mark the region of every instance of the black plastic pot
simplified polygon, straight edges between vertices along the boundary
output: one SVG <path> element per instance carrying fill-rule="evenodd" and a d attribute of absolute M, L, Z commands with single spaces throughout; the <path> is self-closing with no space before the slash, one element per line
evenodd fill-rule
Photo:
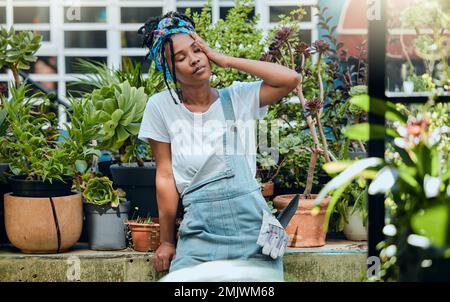
<path fill-rule="evenodd" d="M 98 171 L 103 175 L 107 177 L 111 180 L 113 180 L 110 168 L 110 166 L 117 163 L 117 161 L 109 160 L 107 161 L 100 161 L 98 164 Z"/>
<path fill-rule="evenodd" d="M 7 237 L 4 222 L 4 216 L 3 211 L 4 207 L 3 202 L 4 198 L 4 194 L 9 193 L 11 190 L 9 183 L 7 181 L 6 173 L 9 169 L 9 164 L 5 163 L 0 163 L 0 244 L 4 244 L 9 243 L 9 241 Z"/>
<path fill-rule="evenodd" d="M 121 250 L 127 247 L 126 241 L 127 229 L 126 222 L 128 218 L 128 214 L 130 205 L 129 201 L 120 204 L 117 208 L 114 208 L 109 205 L 100 206 L 91 204 L 85 202 L 84 207 L 86 218 L 86 228 L 88 235 L 89 248 L 93 250 Z"/>
<path fill-rule="evenodd" d="M 145 162 L 144 166 L 140 167 L 136 164 L 114 164 L 110 166 L 114 187 L 123 189 L 126 193 L 127 200 L 131 201 L 129 216 L 130 219 L 134 219 L 138 217 L 159 217 L 156 195 L 156 166 L 155 162 Z M 176 218 L 182 218 L 184 212 L 181 200 L 179 199 Z"/>
<path fill-rule="evenodd" d="M 155 162 L 146 162 L 144 166 L 140 167 L 136 164 L 114 164 L 110 167 L 114 185 L 122 189 L 126 192 L 126 197 L 131 203 L 130 214 L 129 212 L 130 218 L 143 217 L 159 217 L 156 198 L 156 186 L 155 182 L 156 174 L 156 166 Z"/>
<path fill-rule="evenodd" d="M 58 180 L 53 180 L 52 183 L 33 180 L 25 180 L 26 176 L 9 176 L 9 181 L 13 195 L 17 196 L 26 197 L 55 197 L 71 195 L 71 189 L 73 181 L 73 177 L 69 176 L 64 176 L 62 177 L 64 181 Z"/>

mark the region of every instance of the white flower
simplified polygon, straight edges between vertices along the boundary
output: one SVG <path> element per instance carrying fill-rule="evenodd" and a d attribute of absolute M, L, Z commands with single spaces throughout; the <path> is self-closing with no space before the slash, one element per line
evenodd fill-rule
<path fill-rule="evenodd" d="M 428 259 L 426 259 L 421 262 L 421 267 L 424 268 L 431 267 L 432 263 L 432 260 Z"/>
<path fill-rule="evenodd" d="M 383 229 L 383 234 L 387 235 L 385 236 L 389 236 L 391 237 L 396 235 L 397 233 L 396 227 L 392 224 L 388 224 L 390 225 L 386 225 Z"/>
<path fill-rule="evenodd" d="M 394 144 L 400 148 L 405 149 L 406 149 L 407 145 L 406 140 L 403 138 L 402 138 L 399 137 L 394 139 Z"/>
<path fill-rule="evenodd" d="M 444 126 L 435 129 L 432 131 L 428 139 L 428 145 L 431 146 L 432 146 L 438 143 L 442 133 L 448 133 L 450 128 L 448 126 Z"/>
<path fill-rule="evenodd" d="M 439 195 L 439 189 L 441 182 L 441 178 L 439 177 L 433 177 L 427 174 L 424 178 L 424 188 L 425 194 L 427 198 L 433 198 Z"/>
<path fill-rule="evenodd" d="M 392 257 L 396 254 L 397 250 L 397 247 L 395 245 L 391 245 L 387 247 L 385 251 L 385 255 L 390 258 L 391 257 Z"/>
<path fill-rule="evenodd" d="M 431 243 L 430 244 L 430 240 L 427 237 L 421 236 L 414 234 L 412 234 L 408 236 L 407 241 L 410 245 L 423 248 L 425 249 L 429 247 Z"/>
<path fill-rule="evenodd" d="M 406 138 L 408 134 L 407 131 L 406 127 L 403 126 L 399 126 L 397 129 L 397 131 L 399 134 L 401 136 L 405 138 Z"/>
<path fill-rule="evenodd" d="M 388 166 L 385 166 L 378 172 L 375 178 L 372 182 L 369 187 L 368 193 L 372 195 L 380 193 L 384 193 L 393 187 L 399 175 L 398 170 Z"/>

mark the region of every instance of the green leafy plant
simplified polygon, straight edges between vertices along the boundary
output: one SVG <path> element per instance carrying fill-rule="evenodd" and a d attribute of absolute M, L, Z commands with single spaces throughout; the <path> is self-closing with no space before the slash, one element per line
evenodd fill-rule
<path fill-rule="evenodd" d="M 39 48 L 42 40 L 42 36 L 34 34 L 33 32 L 27 31 L 16 33 L 15 29 L 12 26 L 8 31 L 5 27 L 1 27 L 0 32 L 0 68 L 7 67 L 12 71 L 15 81 L 16 87 L 19 87 L 21 83 L 19 75 L 19 70 L 22 69 L 26 70 L 30 68 L 31 64 L 37 60 L 35 54 Z"/>
<path fill-rule="evenodd" d="M 136 223 L 143 224 L 154 224 L 154 223 L 151 217 L 137 217 L 135 220 Z"/>
<path fill-rule="evenodd" d="M 61 144 L 57 141 L 58 134 L 56 130 L 56 119 L 53 113 L 44 114 L 42 110 L 34 111 L 33 101 L 40 95 L 36 93 L 29 98 L 25 97 L 29 89 L 27 85 L 23 85 L 17 89 L 11 85 L 10 89 L 12 96 L 10 100 L 2 95 L 2 103 L 7 114 L 8 128 L 5 135 L 0 138 L 0 151 L 4 159 L 10 164 L 11 172 L 15 175 L 26 175 L 27 179 L 44 180 L 61 179 L 61 175 L 70 175 L 70 166 L 67 160 L 66 154 L 60 148 L 56 148 Z M 39 106 L 45 106 L 45 101 Z"/>
<path fill-rule="evenodd" d="M 110 69 L 106 64 L 93 61 L 80 59 L 77 65 L 78 70 L 86 75 L 78 78 L 78 83 L 90 85 L 96 88 L 90 93 L 83 97 L 90 99 L 94 106 L 103 108 L 103 104 L 108 104 L 105 110 L 97 110 L 96 114 L 102 114 L 101 118 L 96 121 L 104 126 L 98 138 L 101 142 L 100 147 L 112 151 L 114 155 L 118 154 L 121 162 L 129 163 L 132 162 L 137 162 L 139 166 L 143 166 L 144 160 L 152 158 L 152 154 L 149 144 L 137 139 L 137 135 L 147 99 L 143 103 L 143 98 L 144 94 L 148 96 L 160 92 L 164 87 L 162 75 L 153 68 L 153 61 L 148 71 L 148 75 L 144 78 L 141 64 L 135 64 L 129 59 L 125 60 L 120 68 L 116 70 Z M 133 114 L 133 121 L 129 122 L 125 119 L 121 118 L 117 124 L 112 120 L 112 110 L 125 109 L 117 107 L 124 105 L 124 100 L 119 101 L 118 95 L 121 95 L 121 90 L 124 85 L 131 86 L 131 91 L 132 95 L 126 98 L 127 110 L 133 109 L 133 112 L 124 113 L 123 118 Z M 130 98 L 137 98 L 138 108 L 135 109 L 128 106 L 136 101 Z M 103 111 L 108 114 L 101 113 Z"/>
<path fill-rule="evenodd" d="M 432 77 L 428 74 L 426 73 L 420 76 L 414 75 L 410 78 L 414 84 L 414 91 L 419 92 L 432 92 L 436 87 L 435 82 L 434 84 Z"/>
<path fill-rule="evenodd" d="M 87 182 L 85 190 L 83 191 L 83 195 L 87 203 L 98 205 L 111 205 L 111 207 L 118 207 L 121 202 L 125 201 L 125 192 L 119 189 L 114 190 L 111 180 L 106 177 L 93 177 Z"/>
<path fill-rule="evenodd" d="M 98 121 L 102 126 L 100 133 L 100 147 L 115 152 L 119 152 L 122 162 L 137 162 L 141 167 L 144 163 L 137 149 L 138 144 L 137 140 L 137 136 L 142 118 L 148 98 L 144 91 L 144 87 L 136 88 L 132 86 L 126 81 L 119 84 L 112 84 L 93 91 L 90 96 L 90 100 L 95 108 L 95 115 Z"/>
<path fill-rule="evenodd" d="M 68 131 L 68 136 L 64 137 L 62 131 L 57 130 L 57 120 L 54 112 L 44 112 L 48 101 L 42 93 L 29 94 L 30 90 L 28 85 L 24 84 L 18 88 L 11 85 L 10 89 L 12 97 L 8 99 L 2 95 L 1 100 L 7 115 L 8 127 L 4 136 L 0 137 L 0 154 L 9 164 L 13 175 L 25 175 L 27 180 L 37 180 L 51 182 L 56 179 L 63 180 L 61 176 L 72 176 L 83 161 L 99 153 L 87 145 L 86 132 L 86 126 L 79 122 L 75 114 L 70 115 L 74 118 L 74 124 Z M 79 112 L 81 106 L 73 103 L 75 112 Z M 89 130 L 91 136 L 95 128 Z M 34 104 L 40 100 L 40 105 Z"/>
<path fill-rule="evenodd" d="M 78 59 L 75 67 L 78 72 L 83 74 L 84 76 L 77 78 L 76 84 L 83 84 L 91 86 L 95 88 L 100 89 L 113 83 L 120 84 L 126 81 L 133 87 L 137 88 L 144 87 L 144 92 L 148 95 L 152 95 L 161 91 L 165 88 L 161 73 L 155 70 L 153 61 L 151 62 L 147 77 L 144 78 L 144 71 L 140 63 L 134 64 L 131 59 L 125 59 L 121 67 L 117 69 L 111 69 L 104 63 L 94 61 L 87 59 Z"/>
<path fill-rule="evenodd" d="M 269 36 L 271 40 L 269 50 L 261 56 L 261 60 L 274 62 L 295 70 L 300 73 L 301 82 L 294 92 L 300 101 L 301 106 L 306 122 L 313 144 L 310 150 L 310 157 L 304 194 L 309 195 L 312 189 L 318 158 L 323 156 L 326 162 L 330 162 L 334 155 L 330 152 L 329 143 L 326 137 L 322 123 L 323 109 L 326 94 L 329 89 L 325 84 L 330 80 L 327 72 L 325 58 L 331 54 L 330 44 L 323 40 L 317 40 L 310 46 L 299 39 L 299 33 L 300 29 L 299 24 L 306 12 L 301 7 L 292 11 L 289 16 L 284 16 L 280 23 Z M 312 58 L 313 53 L 317 53 L 317 61 L 315 64 Z M 318 89 L 311 88 L 318 87 Z"/>
<path fill-rule="evenodd" d="M 389 122 L 388 126 L 363 124 L 350 126 L 345 132 L 346 136 L 352 139 L 358 138 L 364 140 L 386 138 L 393 156 L 386 158 L 370 158 L 354 161 L 338 161 L 325 164 L 324 169 L 331 174 L 341 173 L 335 177 L 321 190 L 316 200 L 317 206 L 327 194 L 333 192 L 326 216 L 328 220 L 334 208 L 349 185 L 358 178 L 373 180 L 368 189 L 369 194 L 386 194 L 390 210 L 389 223 L 384 232 L 389 238 L 379 246 L 385 248 L 380 252 L 383 262 L 383 279 L 397 279 L 399 273 L 415 274 L 420 267 L 420 262 L 429 257 L 440 259 L 448 258 L 450 254 L 450 163 L 447 156 L 441 152 L 442 145 L 449 147 L 449 135 L 450 131 L 447 125 L 434 128 L 430 127 L 430 118 L 427 113 L 409 116 L 398 110 L 394 104 L 375 99 L 369 100 L 369 96 L 356 96 L 350 101 L 365 111 L 371 109 L 374 114 L 383 114 Z"/>
<path fill-rule="evenodd" d="M 101 156 L 101 153 L 94 142 L 97 140 L 100 129 L 95 113 L 95 108 L 88 98 L 83 98 L 79 100 L 73 98 L 69 98 L 70 108 L 65 110 L 70 120 L 70 124 L 66 123 L 65 126 L 67 133 L 62 145 L 69 158 L 75 159 L 74 166 L 74 183 L 77 190 L 82 191 L 85 184 L 83 177 L 84 174 L 88 173 L 89 167 L 91 167 L 90 172 L 93 173 L 95 169 L 96 160 Z"/>

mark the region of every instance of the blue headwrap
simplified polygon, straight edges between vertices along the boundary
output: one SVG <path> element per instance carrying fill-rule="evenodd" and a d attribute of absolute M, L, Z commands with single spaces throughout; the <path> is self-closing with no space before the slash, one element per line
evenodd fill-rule
<path fill-rule="evenodd" d="M 158 24 L 157 28 L 154 32 L 153 45 L 147 45 L 150 50 L 148 55 L 148 59 L 155 61 L 155 69 L 164 72 L 163 65 L 165 63 L 165 70 L 166 78 L 173 81 L 172 77 L 169 71 L 169 67 L 162 54 L 163 48 L 163 43 L 166 37 L 178 33 L 184 33 L 188 34 L 191 32 L 195 32 L 195 30 L 191 23 L 177 17 L 168 17 L 161 20 Z"/>

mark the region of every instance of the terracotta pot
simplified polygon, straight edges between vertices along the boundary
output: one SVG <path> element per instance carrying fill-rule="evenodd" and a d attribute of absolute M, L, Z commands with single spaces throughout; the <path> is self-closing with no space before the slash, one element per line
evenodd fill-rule
<path fill-rule="evenodd" d="M 271 181 L 264 183 L 261 186 L 261 190 L 262 194 L 265 198 L 269 198 L 269 197 L 273 196 L 274 192 L 274 183 Z"/>
<path fill-rule="evenodd" d="M 288 247 L 317 247 L 325 245 L 325 241 L 326 233 L 324 227 L 326 209 L 330 199 L 329 196 L 322 202 L 320 212 L 316 215 L 312 215 L 312 207 L 314 203 L 314 200 L 317 195 L 311 193 L 310 198 L 305 198 L 302 194 L 300 196 L 298 209 L 287 226 L 286 231 L 289 235 L 289 240 Z M 274 206 L 280 213 L 295 196 L 293 193 L 288 195 L 281 195 L 274 198 L 273 201 Z"/>
<path fill-rule="evenodd" d="M 77 242 L 80 237 L 82 229 L 83 217 L 82 198 L 81 193 L 75 193 L 72 195 L 48 198 L 24 197 L 14 196 L 10 193 L 4 195 L 5 219 L 5 226 L 7 235 L 12 244 L 21 250 L 25 253 L 53 253 L 64 252 Z"/>
<path fill-rule="evenodd" d="M 143 252 L 154 251 L 159 247 L 160 243 L 160 227 L 159 223 L 145 224 L 140 223 L 136 223 L 134 220 L 130 220 L 128 223 L 129 228 L 131 232 L 133 244 L 133 249 L 137 251 Z"/>

